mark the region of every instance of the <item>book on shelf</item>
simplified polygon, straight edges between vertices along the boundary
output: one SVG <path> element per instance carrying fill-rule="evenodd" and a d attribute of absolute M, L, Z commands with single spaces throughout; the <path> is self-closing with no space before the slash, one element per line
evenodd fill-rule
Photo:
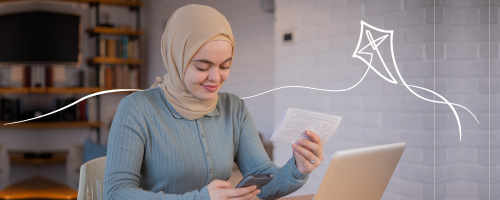
<path fill-rule="evenodd" d="M 25 66 L 23 65 L 11 65 L 10 70 L 10 82 L 9 84 L 13 87 L 23 87 L 24 85 L 24 74 Z M 5 80 L 8 80 L 8 78 L 4 76 Z"/>
<path fill-rule="evenodd" d="M 100 41 L 99 46 L 99 55 L 97 56 L 104 57 L 112 58 L 135 59 L 139 59 L 139 45 L 138 40 L 130 40 L 127 35 L 116 39 L 104 39 Z"/>
<path fill-rule="evenodd" d="M 107 65 L 103 64 L 100 64 L 99 67 L 98 78 L 99 76 L 98 85 L 98 86 L 105 87 L 105 81 L 107 80 L 105 76 L 106 73 L 105 72 L 106 67 L 105 66 Z"/>
<path fill-rule="evenodd" d="M 107 41 L 105 40 L 100 40 L 99 47 L 99 55 L 97 56 L 102 57 L 106 57 L 107 51 L 106 52 Z"/>
<path fill-rule="evenodd" d="M 92 123 L 93 122 L 97 122 L 98 117 L 96 116 L 98 115 L 97 110 L 97 101 L 95 97 L 93 97 L 88 99 L 87 98 L 86 109 L 87 121 Z"/>
<path fill-rule="evenodd" d="M 23 87 L 31 87 L 31 67 L 29 66 L 25 66 L 23 72 Z"/>
<path fill-rule="evenodd" d="M 86 109 L 87 101 L 85 100 L 83 101 L 82 101 L 77 104 L 76 105 L 75 111 L 76 121 L 80 121 L 85 122 L 87 121 L 87 114 Z"/>
<path fill-rule="evenodd" d="M 100 78 L 99 83 L 101 84 L 100 87 L 107 88 L 139 88 L 139 72 L 137 67 L 132 67 L 130 68 L 126 65 L 101 65 L 100 74 Z"/>
<path fill-rule="evenodd" d="M 116 56 L 116 40 L 108 39 L 110 40 L 106 40 L 106 55 L 105 57 L 115 58 Z"/>
<path fill-rule="evenodd" d="M 50 66 L 46 66 L 45 69 L 45 87 L 53 87 L 54 85 L 53 72 L 53 68 Z"/>

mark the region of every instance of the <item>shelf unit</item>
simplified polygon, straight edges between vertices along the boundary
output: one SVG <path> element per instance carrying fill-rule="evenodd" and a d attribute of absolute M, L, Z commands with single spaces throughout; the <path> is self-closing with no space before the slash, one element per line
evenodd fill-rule
<path fill-rule="evenodd" d="M 95 57 L 87 59 L 88 64 L 95 68 L 96 79 L 94 84 L 103 87 L 101 79 L 107 78 L 99 76 L 104 76 L 104 70 L 107 65 L 119 64 L 126 65 L 137 68 L 138 78 L 140 73 L 139 67 L 143 64 L 143 59 L 136 59 L 113 57 L 102 57 L 102 50 L 108 50 L 106 49 L 101 49 L 101 35 L 111 35 L 128 37 L 131 41 L 136 39 L 139 43 L 139 37 L 143 34 L 140 30 L 140 7 L 143 3 L 140 1 L 110 0 L 65 0 L 69 1 L 86 2 L 90 4 L 90 7 L 95 9 L 95 26 L 86 30 L 91 37 L 95 37 Z M 100 13 L 100 5 L 102 4 L 121 6 L 126 6 L 130 8 L 130 11 L 135 12 L 136 22 L 135 29 L 125 28 L 119 28 L 105 27 L 101 26 Z M 97 129 L 98 138 L 96 142 L 100 144 L 100 129 Z M 100 98 L 97 96 L 97 106 L 100 110 Z M 98 121 L 100 121 L 100 115 L 98 115 Z M 127 46 L 122 48 L 128 48 Z M 139 49 L 135 50 L 139 52 Z M 138 86 L 140 88 L 139 83 Z"/>
<path fill-rule="evenodd" d="M 42 88 L 31 88 L 27 87 L 15 88 L 0 88 L 0 94 L 87 94 L 118 88 L 111 88 L 100 85 L 99 80 L 101 74 L 100 69 L 105 65 L 127 65 L 130 67 L 136 67 L 140 77 L 140 67 L 143 63 L 143 59 L 132 59 L 112 57 L 100 57 L 100 47 L 101 35 L 108 35 L 123 36 L 127 37 L 131 40 L 138 40 L 142 33 L 140 29 L 140 7 L 144 3 L 140 1 L 122 0 L 45 0 L 48 1 L 73 2 L 89 3 L 91 9 L 95 9 L 95 25 L 86 31 L 90 37 L 95 37 L 96 41 L 95 56 L 87 59 L 88 66 L 95 69 L 96 78 L 95 83 L 96 87 L 52 88 L 54 87 Z M 100 15 L 100 5 L 109 5 L 127 7 L 136 14 L 136 20 L 135 29 L 125 28 L 119 28 L 105 27 L 101 26 Z M 97 122 L 28 122 L 6 126 L 2 126 L 2 128 L 62 128 L 69 127 L 73 128 L 80 127 L 85 127 L 95 129 L 97 136 L 97 143 L 100 143 L 100 129 L 102 125 L 100 113 L 101 104 L 100 97 L 96 95 L 97 111 Z M 0 0 L 0 2 L 13 2 L 19 0 Z M 0 122 L 3 124 L 8 122 Z M 139 47 L 136 51 L 139 51 Z"/>

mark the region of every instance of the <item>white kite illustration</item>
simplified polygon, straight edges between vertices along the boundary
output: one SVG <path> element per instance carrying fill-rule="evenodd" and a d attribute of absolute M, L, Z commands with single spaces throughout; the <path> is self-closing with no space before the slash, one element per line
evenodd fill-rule
<path fill-rule="evenodd" d="M 454 114 L 458 124 L 459 132 L 461 142 L 462 135 L 460 119 L 456 111 L 455 106 L 461 107 L 469 112 L 474 118 L 479 125 L 479 122 L 473 113 L 465 107 L 461 105 L 449 102 L 445 97 L 431 90 L 419 86 L 409 85 L 405 82 L 398 69 L 394 54 L 393 43 L 393 30 L 385 30 L 377 28 L 361 20 L 361 27 L 359 40 L 356 49 L 351 57 L 360 59 L 372 70 L 387 81 L 394 84 L 398 84 L 397 80 L 393 76 L 389 70 L 386 63 L 388 62 L 392 62 L 398 77 L 401 82 L 401 85 L 405 86 L 412 94 L 423 100 L 435 103 L 444 104 L 448 105 Z M 386 61 L 382 55 L 378 47 L 387 39 L 390 39 L 384 43 L 390 45 L 391 60 Z M 442 100 L 438 101 L 426 98 L 416 93 L 413 89 L 419 89 L 433 94 Z M 383 75 L 379 70 L 382 66 L 390 78 Z M 375 39 L 372 35 L 377 34 L 381 34 L 381 36 Z M 374 66 L 375 61 L 378 65 Z M 368 60 L 364 57 L 370 58 Z"/>

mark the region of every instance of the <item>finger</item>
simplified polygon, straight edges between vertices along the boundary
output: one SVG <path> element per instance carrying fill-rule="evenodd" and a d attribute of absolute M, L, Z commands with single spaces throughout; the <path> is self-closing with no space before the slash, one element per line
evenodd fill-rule
<path fill-rule="evenodd" d="M 320 137 L 318 135 L 311 131 L 307 130 L 306 133 L 307 137 L 308 135 L 309 137 L 312 141 L 313 142 L 318 144 L 322 144 Z"/>
<path fill-rule="evenodd" d="M 311 172 L 314 167 L 304 156 L 297 152 L 294 152 L 295 160 L 296 158 L 297 163 L 303 167 L 305 171 L 301 171 L 301 173 L 307 174 Z M 300 172 L 300 169 L 299 170 Z"/>
<path fill-rule="evenodd" d="M 322 160 L 323 160 L 323 146 L 320 144 L 315 143 L 308 140 L 301 139 L 303 140 L 298 140 L 297 143 L 298 145 L 303 147 L 304 148 L 309 150 L 317 157 Z"/>
<path fill-rule="evenodd" d="M 247 200 L 252 199 L 261 192 L 259 191 L 261 190 L 257 189 L 252 192 L 239 197 L 233 197 L 229 199 L 236 200 Z"/>
<path fill-rule="evenodd" d="M 215 185 L 213 185 L 217 188 L 231 188 L 231 184 L 229 182 L 221 180 L 215 180 L 213 181 Z"/>
<path fill-rule="evenodd" d="M 318 149 L 313 149 L 316 156 L 320 158 L 322 160 L 324 159 L 323 152 L 323 146 L 321 140 L 321 139 L 318 135 L 313 132 L 308 130 L 307 132 L 306 130 L 306 134 L 310 137 L 313 142 L 319 145 Z"/>
<path fill-rule="evenodd" d="M 250 193 L 250 194 L 258 188 L 254 185 L 250 186 L 240 188 L 232 189 L 227 189 L 226 191 L 226 195 L 227 193 L 228 197 L 238 197 L 243 196 Z"/>
<path fill-rule="evenodd" d="M 311 160 L 315 160 L 317 156 L 309 150 L 301 146 L 296 144 L 292 144 L 292 148 L 298 153 L 305 157 L 306 159 Z"/>
<path fill-rule="evenodd" d="M 305 139 L 300 139 L 302 140 L 297 140 L 296 144 L 298 144 L 300 146 L 313 152 L 321 152 L 322 150 L 322 146 L 318 144 Z"/>

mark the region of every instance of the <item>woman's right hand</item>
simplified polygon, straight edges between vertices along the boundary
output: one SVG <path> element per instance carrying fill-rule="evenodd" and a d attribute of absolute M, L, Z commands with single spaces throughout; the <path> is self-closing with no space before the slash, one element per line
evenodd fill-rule
<path fill-rule="evenodd" d="M 236 189 L 231 188 L 231 184 L 229 182 L 220 180 L 214 180 L 208 184 L 207 187 L 209 194 L 211 200 L 229 200 L 227 199 L 236 200 L 247 200 L 252 199 L 257 196 L 260 192 L 261 191 L 255 187 L 257 186 L 251 186 L 239 188 L 234 188 Z"/>

